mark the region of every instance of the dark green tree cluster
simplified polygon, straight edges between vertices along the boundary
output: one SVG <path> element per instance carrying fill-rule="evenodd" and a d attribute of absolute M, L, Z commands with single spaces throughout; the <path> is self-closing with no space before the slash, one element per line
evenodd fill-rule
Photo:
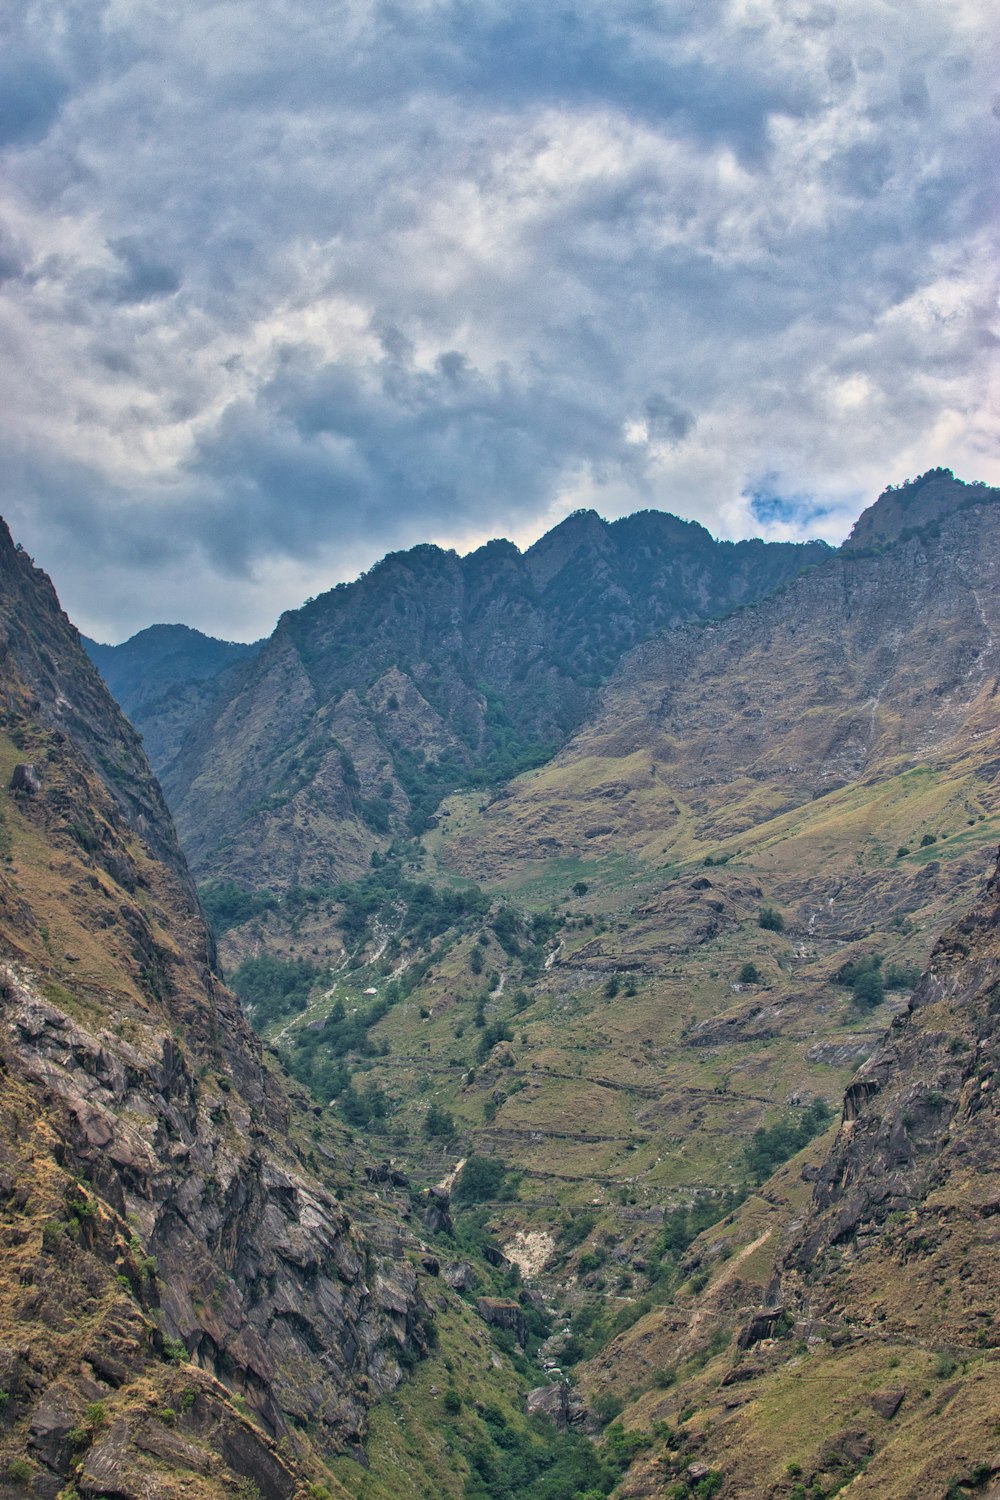
<path fill-rule="evenodd" d="M 605 1459 L 589 1440 L 573 1433 L 559 1433 L 547 1417 L 532 1418 L 526 1426 L 514 1426 L 500 1409 L 489 1404 L 478 1407 L 475 1427 L 463 1440 L 456 1433 L 456 1444 L 471 1468 L 465 1487 L 466 1500 L 599 1500 L 609 1494 L 619 1476 L 619 1470 Z"/>
<path fill-rule="evenodd" d="M 211 930 L 216 937 L 277 906 L 278 898 L 270 891 L 253 892 L 243 887 L 232 879 L 207 883 L 199 887 L 199 897 Z"/>
<path fill-rule="evenodd" d="M 762 1127 L 755 1131 L 751 1140 L 743 1149 L 743 1157 L 748 1174 L 754 1183 L 761 1184 L 781 1165 L 805 1146 L 826 1127 L 831 1117 L 830 1107 L 824 1099 L 817 1098 L 797 1116 L 788 1115 L 785 1119 L 769 1127 Z"/>
<path fill-rule="evenodd" d="M 305 960 L 283 960 L 265 954 L 257 958 L 246 959 L 232 975 L 229 982 L 246 1009 L 256 1029 L 262 1031 L 273 1022 L 306 1009 L 310 993 L 321 971 Z"/>
<path fill-rule="evenodd" d="M 512 1197 L 512 1190 L 506 1182 L 506 1172 L 503 1164 L 497 1157 L 485 1157 L 474 1154 L 468 1157 L 456 1184 L 452 1195 L 454 1202 L 470 1204 L 492 1201 L 499 1201 Z"/>

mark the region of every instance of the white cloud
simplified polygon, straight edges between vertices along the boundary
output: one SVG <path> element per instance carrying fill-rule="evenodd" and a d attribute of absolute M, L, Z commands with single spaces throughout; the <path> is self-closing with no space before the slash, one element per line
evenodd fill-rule
<path fill-rule="evenodd" d="M 0 438 L 8 458 L 0 505 L 83 625 L 110 635 L 179 616 L 224 634 L 259 634 L 281 610 L 396 547 L 424 539 L 470 544 L 497 533 L 525 542 L 579 503 L 616 515 L 653 503 L 701 520 L 718 534 L 840 535 L 883 484 L 942 462 L 968 477 L 1000 481 L 996 428 L 997 225 L 989 188 L 1000 128 L 992 109 L 998 45 L 988 0 L 932 1 L 701 0 L 661 7 L 646 0 L 576 0 L 555 10 L 518 0 L 436 0 L 156 5 L 32 2 L 1 26 L 21 79 L 0 117 L 0 335 L 11 354 L 0 372 Z M 788 500 L 781 513 L 752 504 L 762 491 Z"/>

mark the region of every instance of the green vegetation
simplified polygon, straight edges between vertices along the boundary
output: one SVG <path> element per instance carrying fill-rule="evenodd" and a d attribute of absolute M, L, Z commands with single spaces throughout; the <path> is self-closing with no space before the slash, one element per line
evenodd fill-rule
<path fill-rule="evenodd" d="M 456 1202 L 472 1204 L 490 1201 L 498 1201 L 513 1195 L 506 1181 L 506 1173 L 502 1162 L 496 1158 L 471 1155 L 466 1161 L 454 1189 L 453 1198 Z"/>
<path fill-rule="evenodd" d="M 466 1500 L 595 1500 L 609 1494 L 621 1472 L 586 1439 L 574 1433 L 559 1433 L 549 1419 L 541 1416 L 531 1419 L 524 1427 L 513 1424 L 497 1406 L 478 1405 L 474 1428 L 458 1447 L 471 1469 L 465 1485 Z"/>
<path fill-rule="evenodd" d="M 202 906 L 213 934 L 217 937 L 255 917 L 278 906 L 278 898 L 268 890 L 256 892 L 245 889 L 232 879 L 201 884 L 198 891 Z"/>
<path fill-rule="evenodd" d="M 409 938 L 416 946 L 423 946 L 450 929 L 463 927 L 484 915 L 488 908 L 488 898 L 476 887 L 458 890 L 447 887 L 438 890 L 427 883 L 415 883 L 405 877 L 397 859 L 386 859 L 380 867 L 358 881 L 337 886 L 331 894 L 342 904 L 340 924 L 347 947 L 362 945 L 370 933 L 370 923 L 376 915 L 391 912 L 396 915 L 398 937 Z"/>
<path fill-rule="evenodd" d="M 832 1117 L 830 1107 L 824 1099 L 818 1097 L 796 1118 L 790 1116 L 770 1127 L 762 1127 L 755 1131 L 751 1140 L 743 1149 L 743 1159 L 749 1175 L 756 1184 L 761 1184 L 781 1165 L 805 1146 L 826 1127 Z"/>
<path fill-rule="evenodd" d="M 765 930 L 777 932 L 784 931 L 785 923 L 782 915 L 773 905 L 765 905 L 760 910 L 758 917 L 758 926 Z"/>
<path fill-rule="evenodd" d="M 282 960 L 265 954 L 257 958 L 246 959 L 228 981 L 247 1010 L 257 1030 L 262 1031 L 275 1021 L 306 1010 L 310 993 L 321 972 L 306 960 Z"/>
<path fill-rule="evenodd" d="M 442 1138 L 452 1138 L 456 1132 L 455 1122 L 451 1113 L 432 1103 L 428 1110 L 424 1120 L 423 1133 L 427 1139 Z"/>
<path fill-rule="evenodd" d="M 868 1012 L 875 1009 L 884 999 L 886 990 L 912 989 L 919 980 L 920 971 L 912 966 L 889 965 L 883 972 L 883 961 L 880 954 L 864 954 L 843 964 L 834 977 L 837 983 L 851 990 L 854 1003 L 861 1012 Z"/>

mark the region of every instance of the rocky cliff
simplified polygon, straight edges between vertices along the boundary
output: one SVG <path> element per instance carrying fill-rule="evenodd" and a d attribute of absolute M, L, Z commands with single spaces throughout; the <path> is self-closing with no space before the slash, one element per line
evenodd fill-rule
<path fill-rule="evenodd" d="M 459 785 L 489 785 L 547 757 L 585 716 L 597 686 L 631 646 L 663 628 L 725 612 L 774 588 L 829 551 L 823 544 L 718 543 L 702 527 L 653 511 L 608 524 L 586 511 L 568 519 L 522 555 L 511 543 L 496 541 L 463 558 L 429 545 L 390 555 L 356 583 L 339 587 L 284 617 L 257 657 L 237 670 L 161 773 L 189 858 L 200 878 L 226 876 L 253 888 L 322 884 L 363 873 L 394 836 L 424 829 L 443 793 Z"/>
<path fill-rule="evenodd" d="M 151 625 L 120 645 L 112 646 L 82 638 L 83 644 L 119 705 L 143 737 L 146 754 L 154 767 L 163 768 L 173 762 L 191 725 L 202 716 L 235 667 L 252 656 L 262 643 L 250 645 L 214 639 L 184 625 Z"/>
<path fill-rule="evenodd" d="M 91 666 L 50 585 L 0 531 L 0 833 L 0 1224 L 4 1271 L 0 1281 L 0 1491 L 54 1496 L 72 1479 L 79 1495 L 138 1497 L 257 1494 L 280 1500 L 299 1494 L 316 1455 L 360 1447 L 370 1401 L 399 1382 L 401 1357 L 411 1360 L 424 1348 L 424 1311 L 409 1263 L 384 1264 L 337 1199 L 351 1164 L 323 1146 L 324 1134 L 268 1064 L 235 999 L 217 980 L 209 938 L 169 818 L 138 741 Z"/>
<path fill-rule="evenodd" d="M 1000 1208 L 1000 1116 L 995 1095 L 1000 1048 L 1000 860 L 980 900 L 938 940 L 919 984 L 883 1041 L 848 1086 L 835 1138 L 823 1151 L 814 1148 L 763 1185 L 760 1193 L 693 1244 L 687 1266 L 703 1272 L 670 1309 L 652 1315 L 602 1353 L 587 1375 L 591 1390 L 636 1377 L 637 1365 L 671 1370 L 670 1391 L 646 1390 L 625 1418 L 641 1432 L 667 1420 L 667 1445 L 647 1444 L 621 1492 L 631 1496 L 656 1495 L 663 1470 L 696 1495 L 691 1475 L 714 1473 L 719 1496 L 799 1496 L 842 1491 L 874 1500 L 950 1500 L 1000 1491 L 1000 1461 L 995 1442 L 1000 1410 L 997 1225 Z"/>

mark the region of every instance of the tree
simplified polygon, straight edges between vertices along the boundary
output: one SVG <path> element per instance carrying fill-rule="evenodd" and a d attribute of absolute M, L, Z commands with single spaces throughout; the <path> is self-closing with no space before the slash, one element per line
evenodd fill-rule
<path fill-rule="evenodd" d="M 498 1159 L 472 1155 L 467 1160 L 455 1186 L 453 1196 L 456 1201 L 472 1203 L 496 1200 L 504 1195 L 505 1166 Z"/>
<path fill-rule="evenodd" d="M 884 1001 L 884 986 L 881 974 L 877 968 L 865 969 L 858 975 L 852 987 L 854 1004 L 862 1011 L 873 1010 Z"/>
<path fill-rule="evenodd" d="M 453 1137 L 456 1132 L 454 1119 L 450 1112 L 443 1109 L 435 1103 L 431 1103 L 423 1122 L 423 1133 L 427 1139 Z"/>
<path fill-rule="evenodd" d="M 748 961 L 743 964 L 738 976 L 738 982 L 742 984 L 756 984 L 760 982 L 761 976 L 759 971 L 754 963 Z"/>
<path fill-rule="evenodd" d="M 777 932 L 783 932 L 785 925 L 783 917 L 777 909 L 770 905 L 765 905 L 760 910 L 758 920 L 759 927 L 765 930 Z"/>

